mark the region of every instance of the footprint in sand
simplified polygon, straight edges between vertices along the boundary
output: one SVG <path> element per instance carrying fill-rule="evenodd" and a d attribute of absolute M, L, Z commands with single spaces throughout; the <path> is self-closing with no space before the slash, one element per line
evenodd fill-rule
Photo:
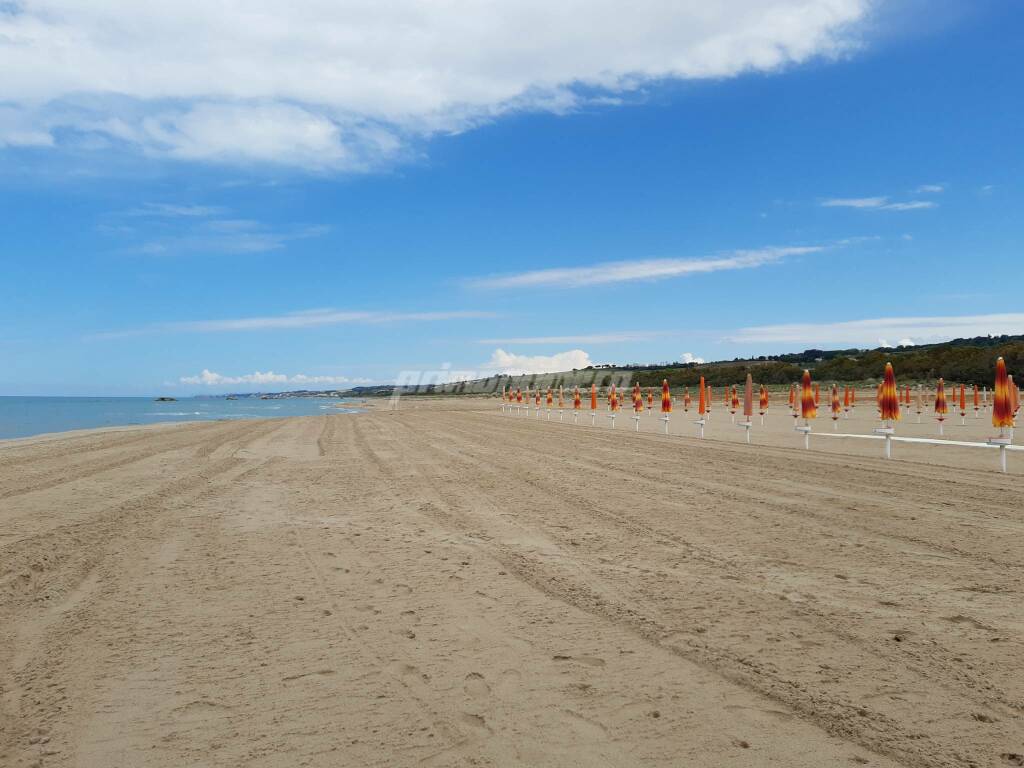
<path fill-rule="evenodd" d="M 482 699 L 489 697 L 491 693 L 491 689 L 483 675 L 477 672 L 471 672 L 465 677 L 464 688 L 466 692 L 471 698 Z"/>
<path fill-rule="evenodd" d="M 575 656 L 564 654 L 557 654 L 552 657 L 554 661 L 572 661 L 586 666 L 597 667 L 601 667 L 605 666 L 605 660 L 597 657 L 589 656 Z"/>

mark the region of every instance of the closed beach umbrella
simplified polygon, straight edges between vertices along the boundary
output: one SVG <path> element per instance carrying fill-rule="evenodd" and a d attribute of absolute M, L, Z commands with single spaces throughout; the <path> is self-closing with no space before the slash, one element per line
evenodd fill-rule
<path fill-rule="evenodd" d="M 618 396 L 615 385 L 613 383 L 609 396 L 609 402 L 610 408 L 612 412 L 617 412 L 619 408 Z"/>
<path fill-rule="evenodd" d="M 688 412 L 688 410 L 691 404 L 691 396 L 688 389 L 688 385 L 684 389 L 683 404 L 684 402 L 684 412 Z"/>
<path fill-rule="evenodd" d="M 805 369 L 802 376 L 801 391 L 801 416 L 806 420 L 817 418 L 817 409 L 809 371 Z"/>
<path fill-rule="evenodd" d="M 856 388 L 851 386 L 851 391 L 850 404 L 851 408 L 855 408 L 856 402 Z"/>
<path fill-rule="evenodd" d="M 844 411 L 848 411 L 850 406 L 850 388 L 844 385 L 843 404 Z"/>
<path fill-rule="evenodd" d="M 639 413 L 643 411 L 644 408 L 642 391 L 638 383 L 633 388 L 633 406 L 635 413 Z"/>
<path fill-rule="evenodd" d="M 765 415 L 769 406 L 769 394 L 766 386 L 762 384 L 760 388 L 759 407 L 760 415 Z"/>
<path fill-rule="evenodd" d="M 547 390 L 546 399 L 546 404 L 548 408 L 552 407 L 554 403 L 553 394 L 552 388 L 550 386 Z"/>
<path fill-rule="evenodd" d="M 898 400 L 897 390 L 893 367 L 891 363 L 887 363 L 885 369 L 884 376 L 880 392 L 879 407 L 882 420 L 887 422 L 901 419 L 901 409 Z"/>
<path fill-rule="evenodd" d="M 841 410 L 841 406 L 838 388 L 838 384 L 833 384 L 831 400 L 831 406 L 832 418 L 834 422 L 838 420 Z"/>
<path fill-rule="evenodd" d="M 521 405 L 523 400 L 523 396 L 522 392 L 520 388 L 516 388 L 516 402 Z"/>
<path fill-rule="evenodd" d="M 948 407 L 946 399 L 944 380 L 939 378 L 937 385 L 934 408 L 939 424 L 939 433 L 943 435 L 943 422 L 948 411 Z"/>
<path fill-rule="evenodd" d="M 558 391 L 558 408 L 563 410 L 564 406 L 564 392 L 561 384 Z"/>
<path fill-rule="evenodd" d="M 1008 378 L 1010 389 L 1012 411 L 1015 416 L 1020 407 L 1020 402 L 1019 389 L 1015 383 L 1011 374 Z"/>
<path fill-rule="evenodd" d="M 699 384 L 699 392 L 698 415 L 703 416 L 706 412 L 706 401 L 705 382 L 704 377 L 701 376 Z"/>
<path fill-rule="evenodd" d="M 648 410 L 653 410 L 653 389 L 648 386 L 647 393 L 647 404 Z"/>
<path fill-rule="evenodd" d="M 976 419 L 978 417 L 978 413 L 980 406 L 980 395 L 978 386 L 975 384 L 973 387 L 973 409 L 975 412 Z"/>
<path fill-rule="evenodd" d="M 818 383 L 814 383 L 814 403 L 816 407 L 820 404 L 820 387 Z"/>
<path fill-rule="evenodd" d="M 573 399 L 573 406 L 574 410 L 581 410 L 581 395 L 580 390 L 578 385 L 574 386 Z"/>
<path fill-rule="evenodd" d="M 753 389 L 752 376 L 748 373 L 745 385 L 743 405 L 743 414 L 748 418 L 745 420 L 749 421 L 753 413 Z"/>
<path fill-rule="evenodd" d="M 731 407 L 734 412 L 738 409 L 739 405 L 739 400 L 736 386 L 733 384 L 732 390 Z"/>
<path fill-rule="evenodd" d="M 667 379 L 663 379 L 662 387 L 661 408 L 661 412 L 665 414 L 671 413 L 672 409 L 672 400 L 669 386 Z"/>
<path fill-rule="evenodd" d="M 966 390 L 965 385 L 961 384 L 959 390 L 959 404 L 960 414 L 963 420 L 966 413 Z"/>
<path fill-rule="evenodd" d="M 538 409 L 541 404 L 541 392 L 538 387 L 535 391 L 535 404 Z"/>
<path fill-rule="evenodd" d="M 737 403 L 737 399 L 735 391 L 735 386 L 733 384 L 731 394 L 729 386 L 724 387 L 723 398 L 723 409 L 727 410 L 731 407 L 734 414 L 735 411 L 735 404 Z"/>
<path fill-rule="evenodd" d="M 794 410 L 796 406 L 796 385 L 791 383 L 791 388 L 789 394 L 788 403 L 791 410 Z"/>
<path fill-rule="evenodd" d="M 592 411 L 596 411 L 598 406 L 597 401 L 597 390 L 596 385 L 592 384 L 591 391 L 591 403 L 590 407 Z"/>
<path fill-rule="evenodd" d="M 948 412 L 948 407 L 946 398 L 944 381 L 941 377 L 937 382 L 937 386 L 934 406 L 935 412 L 940 418 L 940 422 Z"/>
<path fill-rule="evenodd" d="M 712 409 L 713 393 L 713 388 L 710 386 L 706 386 L 706 413 L 710 413 Z"/>
<path fill-rule="evenodd" d="M 992 416 L 992 425 L 1001 429 L 1014 426 L 1014 412 L 1010 381 L 1003 358 L 999 357 L 996 363 L 996 370 Z"/>

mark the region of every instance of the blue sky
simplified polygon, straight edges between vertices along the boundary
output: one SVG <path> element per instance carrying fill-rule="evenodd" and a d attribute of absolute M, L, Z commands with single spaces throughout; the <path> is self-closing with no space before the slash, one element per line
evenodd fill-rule
<path fill-rule="evenodd" d="M 104 19 L 56 1 L 0 9 L 0 30 L 21 46 L 0 42 L 0 70 L 19 73 L 0 87 L 0 394 L 140 394 L 272 390 L 391 381 L 404 369 L 545 370 L 582 363 L 714 359 L 825 346 L 863 346 L 988 333 L 1024 333 L 1021 302 L 1022 166 L 1024 12 L 1016 2 L 949 3 L 774 0 L 763 5 L 731 0 L 719 17 L 693 22 L 696 3 L 654 3 L 631 19 L 596 2 L 593 17 L 547 18 L 544 3 L 497 21 L 418 18 L 435 43 L 419 51 L 402 42 L 408 19 L 353 13 L 329 20 L 352 32 L 352 41 L 320 40 L 316 11 L 295 15 L 281 46 L 257 46 L 245 30 L 221 49 L 202 45 L 201 33 L 222 28 L 197 5 L 184 15 L 195 50 L 181 52 L 177 38 L 160 41 L 160 18 L 97 36 Z M 232 46 L 268 71 L 264 77 L 224 65 Z M 278 83 L 272 81 L 308 33 L 311 51 Z M 51 38 L 74 40 L 63 65 L 51 65 Z M 146 72 L 160 56 L 203 71 Z M 527 43 L 523 29 L 549 29 Z M 756 16 L 772 5 L 771 24 Z M 617 29 L 641 30 L 625 40 Z"/>

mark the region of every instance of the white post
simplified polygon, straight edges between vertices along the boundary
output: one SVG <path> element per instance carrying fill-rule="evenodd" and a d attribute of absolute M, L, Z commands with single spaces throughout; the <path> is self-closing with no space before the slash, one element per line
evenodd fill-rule
<path fill-rule="evenodd" d="M 562 423 L 563 419 L 563 410 L 560 409 L 559 412 L 559 422 Z"/>
<path fill-rule="evenodd" d="M 703 440 L 704 434 L 704 427 L 706 422 L 704 418 L 700 418 L 694 422 L 699 428 L 699 432 L 698 437 Z"/>
<path fill-rule="evenodd" d="M 592 410 L 591 412 L 592 416 L 592 426 L 595 426 L 596 412 Z"/>
<path fill-rule="evenodd" d="M 635 430 L 638 434 L 640 423 L 640 419 L 639 415 L 635 415 L 632 417 L 635 423 Z"/>
<path fill-rule="evenodd" d="M 659 419 L 664 422 L 664 433 L 666 436 L 669 435 L 669 417 L 667 414 Z"/>
<path fill-rule="evenodd" d="M 609 416 L 609 417 L 611 421 L 611 429 L 615 429 L 615 420 L 616 416 L 615 412 L 612 412 Z"/>

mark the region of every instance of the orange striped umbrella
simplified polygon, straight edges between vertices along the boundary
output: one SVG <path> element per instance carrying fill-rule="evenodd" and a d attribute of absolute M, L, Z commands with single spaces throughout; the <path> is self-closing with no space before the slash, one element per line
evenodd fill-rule
<path fill-rule="evenodd" d="M 796 397 L 796 385 L 791 383 L 791 388 L 789 394 L 788 403 L 791 410 L 795 409 Z"/>
<path fill-rule="evenodd" d="M 684 395 L 683 399 L 684 407 L 684 412 L 688 412 L 688 410 L 692 402 L 688 387 L 687 385 L 684 389 Z"/>
<path fill-rule="evenodd" d="M 801 389 L 801 416 L 805 419 L 811 419 L 816 418 L 817 412 L 816 404 L 809 371 L 805 369 L 802 376 Z"/>
<path fill-rule="evenodd" d="M 598 406 L 597 399 L 597 390 L 596 385 L 592 384 L 591 391 L 591 401 L 590 408 L 592 411 L 596 411 Z"/>
<path fill-rule="evenodd" d="M 647 393 L 647 404 L 648 410 L 653 410 L 653 389 L 648 386 Z"/>
<path fill-rule="evenodd" d="M 661 412 L 667 414 L 672 412 L 672 400 L 669 386 L 667 379 L 663 379 L 662 388 L 661 408 Z"/>
<path fill-rule="evenodd" d="M 523 398 L 523 394 L 520 388 L 516 388 L 516 398 L 517 404 L 522 404 Z"/>
<path fill-rule="evenodd" d="M 736 399 L 734 394 L 730 395 L 730 390 L 729 386 L 725 386 L 723 393 L 723 409 L 729 409 L 732 401 Z M 735 386 L 733 386 L 733 390 L 735 390 Z"/>
<path fill-rule="evenodd" d="M 699 397 L 698 412 L 702 417 L 706 412 L 706 401 L 705 382 L 704 377 L 700 377 L 699 388 Z"/>
<path fill-rule="evenodd" d="M 538 409 L 541 404 L 541 392 L 538 387 L 535 391 L 535 404 Z"/>
<path fill-rule="evenodd" d="M 897 390 L 893 368 L 891 363 L 887 363 L 885 369 L 882 385 L 880 390 L 879 405 L 882 421 L 889 421 L 899 420 L 901 417 L 901 409 L 898 401 Z"/>
<path fill-rule="evenodd" d="M 635 384 L 633 390 L 633 407 L 635 413 L 640 413 L 644 409 L 642 392 L 639 384 Z"/>
<path fill-rule="evenodd" d="M 820 404 L 820 388 L 818 383 L 814 383 L 814 403 L 816 407 Z"/>
<path fill-rule="evenodd" d="M 552 387 L 548 387 L 546 395 L 546 404 L 548 408 L 551 408 L 554 402 L 553 395 Z"/>
<path fill-rule="evenodd" d="M 736 386 L 734 384 L 732 387 L 731 404 L 731 412 L 735 413 L 739 406 L 739 400 Z"/>
<path fill-rule="evenodd" d="M 610 408 L 612 412 L 617 412 L 619 409 L 619 401 L 618 396 L 615 385 L 613 384 L 610 391 L 609 396 L 609 402 Z"/>
<path fill-rule="evenodd" d="M 760 388 L 759 407 L 760 415 L 764 416 L 769 406 L 769 394 L 766 386 L 762 384 Z"/>
<path fill-rule="evenodd" d="M 844 410 L 848 411 L 850 406 L 850 387 L 844 386 L 843 404 Z"/>
<path fill-rule="evenodd" d="M 752 376 L 748 373 L 745 385 L 743 404 L 743 414 L 747 417 L 747 421 L 749 421 L 753 413 L 753 389 Z"/>
<path fill-rule="evenodd" d="M 942 421 L 948 412 L 948 408 L 946 398 L 944 381 L 941 377 L 938 381 L 937 386 L 934 408 L 940 422 Z"/>
<path fill-rule="evenodd" d="M 580 410 L 582 405 L 581 400 L 581 395 L 580 390 L 578 385 L 575 385 L 573 393 L 573 406 L 574 410 Z"/>
<path fill-rule="evenodd" d="M 841 408 L 838 388 L 838 384 L 833 384 L 832 391 L 831 402 L 832 420 L 838 420 Z"/>
<path fill-rule="evenodd" d="M 998 357 L 996 364 L 996 371 L 993 401 L 992 425 L 1001 429 L 1014 426 L 1014 411 L 1010 383 L 1003 357 Z"/>
<path fill-rule="evenodd" d="M 973 387 L 973 409 L 977 412 L 980 406 L 980 395 L 978 386 L 975 384 Z"/>
<path fill-rule="evenodd" d="M 560 410 L 564 408 L 565 403 L 564 398 L 564 392 L 561 384 L 558 391 L 558 407 Z"/>

